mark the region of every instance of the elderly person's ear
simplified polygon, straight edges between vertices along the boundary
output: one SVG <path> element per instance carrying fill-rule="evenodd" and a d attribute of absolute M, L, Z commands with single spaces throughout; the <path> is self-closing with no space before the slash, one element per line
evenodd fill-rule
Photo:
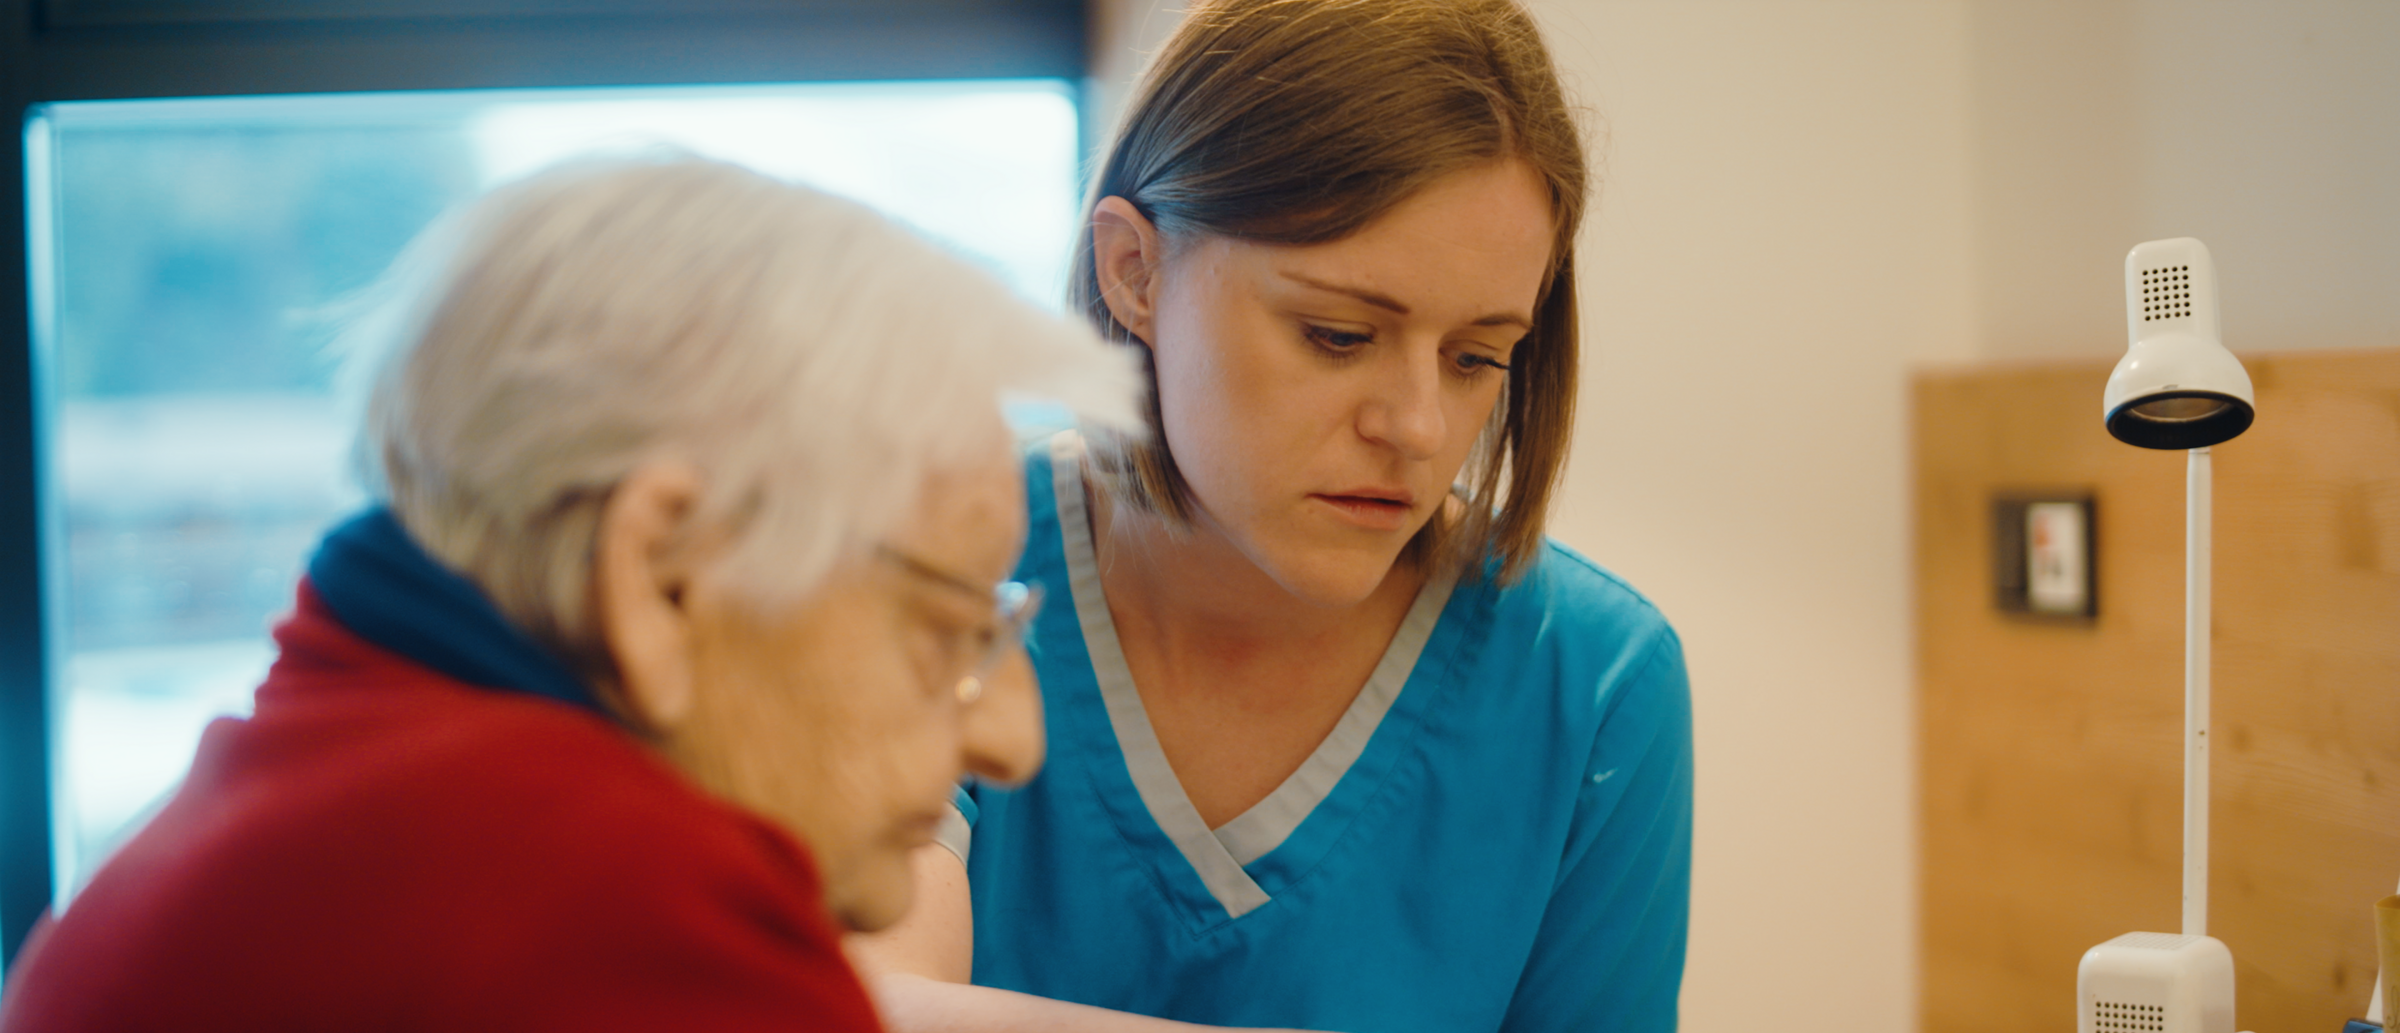
<path fill-rule="evenodd" d="M 704 482 L 696 469 L 679 461 L 653 460 L 640 465 L 614 488 L 601 515 L 593 572 L 601 629 L 618 673 L 623 700 L 642 724 L 664 732 L 680 725 L 693 711 L 695 691 L 687 597 L 693 573 L 689 522 L 696 511 Z"/>

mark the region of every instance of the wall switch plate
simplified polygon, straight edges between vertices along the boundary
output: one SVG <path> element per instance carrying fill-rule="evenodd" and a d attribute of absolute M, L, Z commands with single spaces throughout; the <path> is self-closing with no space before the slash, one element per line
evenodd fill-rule
<path fill-rule="evenodd" d="M 2024 493 L 2002 493 L 1992 500 L 1992 561 L 1995 606 L 2005 612 L 2031 617 L 2086 622 L 2096 619 L 2098 610 L 2096 560 L 2096 504 L 2090 493 Z"/>

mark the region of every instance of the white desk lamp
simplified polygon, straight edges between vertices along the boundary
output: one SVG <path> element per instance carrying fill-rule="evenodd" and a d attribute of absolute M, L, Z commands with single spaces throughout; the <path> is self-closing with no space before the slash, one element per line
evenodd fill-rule
<path fill-rule="evenodd" d="M 2108 430 L 2132 446 L 2187 452 L 2184 858 L 2181 935 L 2135 931 L 2096 946 L 2083 956 L 2078 975 L 2078 1033 L 2234 1033 L 2233 959 L 2223 943 L 2206 934 L 2209 787 L 2211 470 L 2210 447 L 2239 435 L 2254 422 L 2254 391 L 2244 368 L 2221 344 L 2216 273 L 2204 243 L 2188 237 L 2141 243 L 2128 254 L 2124 269 L 2130 348 L 2107 381 L 2103 409 Z"/>

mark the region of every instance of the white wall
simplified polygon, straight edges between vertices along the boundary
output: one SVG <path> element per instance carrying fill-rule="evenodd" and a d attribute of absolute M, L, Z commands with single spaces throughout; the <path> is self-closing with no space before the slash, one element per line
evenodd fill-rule
<path fill-rule="evenodd" d="M 1597 216 L 1584 235 L 1587 369 L 1572 472 L 1552 532 L 1642 586 L 1682 629 L 1693 676 L 1699 772 L 1692 947 L 1684 995 L 1685 1030 L 1906 1031 L 1915 1024 L 1913 752 L 1906 370 L 1972 355 L 1966 3 L 1927 0 L 1536 0 L 1564 76 L 1608 128 Z"/>
<path fill-rule="evenodd" d="M 1106 144 L 1131 86 L 1156 50 L 1178 23 L 1185 4 L 1171 0 L 1091 0 L 1089 29 L 1091 66 L 1087 86 L 1085 125 L 1088 146 L 1095 151 Z"/>
<path fill-rule="evenodd" d="M 1993 358 L 2115 355 L 2124 348 L 2121 260 L 2133 242 L 2194 235 L 2209 243 L 2219 271 L 2227 345 L 2238 351 L 2400 346 L 2400 4 L 2384 0 L 1975 0 L 1972 18 L 1978 226 L 1985 286 L 1977 319 L 1982 353 Z"/>

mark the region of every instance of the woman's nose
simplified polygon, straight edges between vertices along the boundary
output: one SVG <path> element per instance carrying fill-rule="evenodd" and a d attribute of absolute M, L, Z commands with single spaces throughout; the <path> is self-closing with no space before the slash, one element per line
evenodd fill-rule
<path fill-rule="evenodd" d="M 986 676 L 982 695 L 965 708 L 962 744 L 964 768 L 983 781 L 1003 785 L 1015 785 L 1030 779 L 1043 764 L 1046 742 L 1040 694 L 1030 661 L 1021 650 L 1015 650 Z"/>
<path fill-rule="evenodd" d="M 1359 414 L 1359 432 L 1368 439 L 1389 445 L 1410 459 L 1428 459 L 1438 454 L 1446 436 L 1446 419 L 1442 406 L 1440 357 L 1437 353 L 1429 362 L 1424 356 L 1405 349 L 1393 349 Z"/>

